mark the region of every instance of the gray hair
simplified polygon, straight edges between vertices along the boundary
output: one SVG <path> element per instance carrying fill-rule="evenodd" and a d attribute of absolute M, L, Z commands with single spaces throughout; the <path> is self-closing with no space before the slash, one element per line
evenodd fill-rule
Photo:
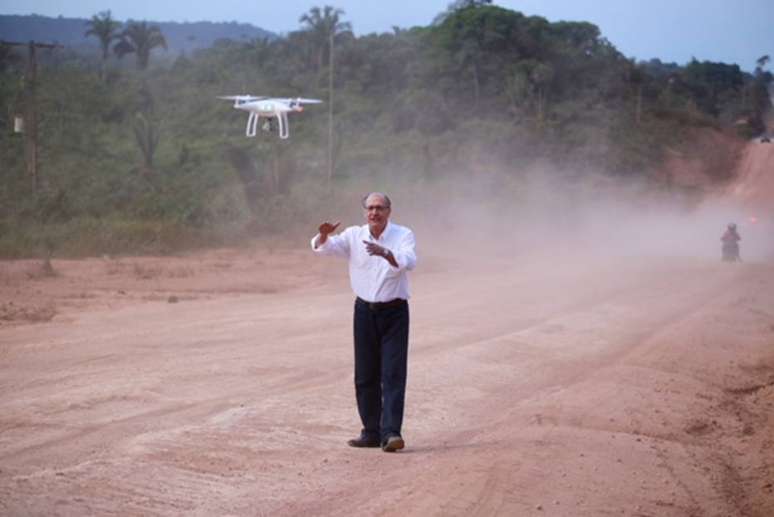
<path fill-rule="evenodd" d="M 367 199 L 373 195 L 377 195 L 383 198 L 386 204 L 387 208 L 391 208 L 391 201 L 389 197 L 385 194 L 380 192 L 371 192 L 364 196 L 361 201 L 363 208 L 366 208 L 366 205 Z"/>

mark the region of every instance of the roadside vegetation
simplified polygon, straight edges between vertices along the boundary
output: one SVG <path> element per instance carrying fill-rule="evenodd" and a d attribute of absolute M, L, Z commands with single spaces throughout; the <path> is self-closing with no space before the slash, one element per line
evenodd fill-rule
<path fill-rule="evenodd" d="M 299 29 L 280 38 L 245 41 L 220 40 L 210 48 L 164 60 L 165 36 L 151 22 L 115 22 L 107 11 L 95 15 L 82 30 L 100 41 L 103 53 L 88 56 L 65 48 L 40 52 L 35 94 L 39 123 L 39 182 L 34 185 L 26 172 L 24 136 L 13 132 L 15 114 L 23 112 L 28 90 L 23 79 L 27 65 L 26 48 L 0 47 L 0 231 L 0 257 L 59 256 L 172 252 L 198 246 L 232 244 L 313 221 L 323 205 L 335 202 L 335 192 L 369 184 L 389 189 L 396 184 L 424 190 L 453 181 L 480 180 L 494 191 L 511 188 L 527 170 L 572 171 L 574 177 L 600 173 L 669 189 L 658 172 L 669 152 L 689 152 L 697 132 L 711 130 L 747 138 L 762 132 L 765 113 L 770 110 L 768 56 L 762 56 L 754 73 L 743 72 L 737 65 L 694 60 L 684 65 L 627 59 L 590 22 L 552 22 L 478 1 L 454 3 L 430 25 L 355 37 L 341 10 L 326 6 L 300 14 Z M 216 96 L 244 94 L 330 99 L 332 85 L 334 102 L 331 152 L 329 157 L 328 104 L 308 107 L 305 113 L 291 116 L 289 141 L 261 132 L 256 139 L 244 138 L 246 115 Z M 728 180 L 728 168 L 707 171 L 715 181 Z"/>

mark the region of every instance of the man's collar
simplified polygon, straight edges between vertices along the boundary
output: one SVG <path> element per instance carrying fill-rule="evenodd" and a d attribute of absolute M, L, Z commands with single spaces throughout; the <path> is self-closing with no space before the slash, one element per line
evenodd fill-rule
<path fill-rule="evenodd" d="M 388 219 L 384 229 L 379 237 L 379 239 L 383 239 L 387 235 L 390 230 L 392 226 L 391 221 Z M 367 232 L 370 237 L 374 237 L 373 236 L 370 231 L 370 227 L 367 223 L 365 226 Z"/>

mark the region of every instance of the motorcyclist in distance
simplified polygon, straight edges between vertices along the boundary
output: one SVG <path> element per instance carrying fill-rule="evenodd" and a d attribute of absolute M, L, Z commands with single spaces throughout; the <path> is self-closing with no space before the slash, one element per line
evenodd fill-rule
<path fill-rule="evenodd" d="M 722 243 L 722 261 L 727 262 L 732 262 L 741 261 L 739 242 L 741 238 L 736 229 L 736 224 L 732 223 L 727 225 L 727 229 L 720 239 Z"/>

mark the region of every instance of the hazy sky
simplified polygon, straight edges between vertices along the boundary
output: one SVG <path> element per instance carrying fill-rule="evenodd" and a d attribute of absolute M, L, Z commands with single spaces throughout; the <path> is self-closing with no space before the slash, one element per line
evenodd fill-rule
<path fill-rule="evenodd" d="M 693 58 L 739 64 L 743 69 L 752 70 L 758 57 L 767 54 L 774 56 L 774 0 L 499 0 L 495 4 L 532 15 L 540 15 L 552 21 L 562 20 L 589 21 L 599 26 L 603 35 L 627 56 L 643 59 L 654 57 L 683 64 Z M 109 8 L 117 20 L 142 19 L 161 21 L 235 21 L 246 22 L 274 32 L 287 32 L 299 28 L 298 17 L 312 6 L 329 4 L 341 8 L 346 12 L 344 19 L 351 22 L 357 34 L 388 31 L 394 26 L 426 25 L 450 3 L 446 0 L 305 0 L 139 0 L 127 1 L 105 0 L 0 0 L 0 14 L 38 14 L 50 16 L 86 17 Z"/>

